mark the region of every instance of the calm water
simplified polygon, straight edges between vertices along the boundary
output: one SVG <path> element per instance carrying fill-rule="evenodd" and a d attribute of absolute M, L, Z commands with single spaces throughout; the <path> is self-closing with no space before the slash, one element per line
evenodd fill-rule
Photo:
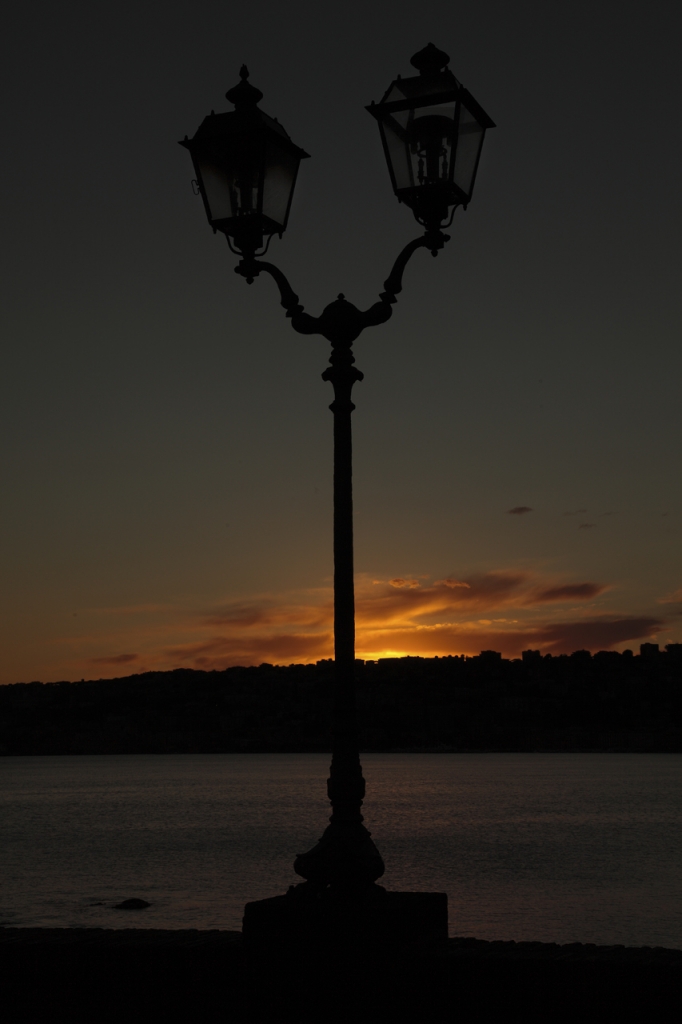
<path fill-rule="evenodd" d="M 485 938 L 682 947 L 682 755 L 447 754 L 443 755 L 366 755 L 363 759 L 368 786 L 366 821 L 387 863 L 384 885 L 392 888 L 448 891 L 451 934 Z M 243 902 L 280 893 L 297 880 L 291 867 L 294 855 L 312 846 L 327 822 L 327 755 L 120 756 L 0 758 L 1 875 L 0 924 L 21 926 L 209 928 L 239 929 Z M 138 914 L 113 910 L 112 904 L 136 895 L 154 904 Z"/>

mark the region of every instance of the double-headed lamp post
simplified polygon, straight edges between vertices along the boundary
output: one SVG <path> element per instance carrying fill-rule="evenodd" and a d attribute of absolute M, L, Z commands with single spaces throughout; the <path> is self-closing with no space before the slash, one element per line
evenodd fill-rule
<path fill-rule="evenodd" d="M 353 555 L 351 391 L 364 375 L 355 367 L 352 344 L 366 327 L 382 324 L 390 318 L 408 260 L 418 248 L 427 248 L 435 257 L 449 239 L 442 229 L 450 224 L 457 206 L 465 208 L 471 199 L 485 133 L 494 123 L 448 68 L 449 56 L 430 43 L 410 59 L 419 75 L 395 79 L 380 102 L 366 108 L 377 121 L 394 191 L 399 201 L 411 208 L 424 233 L 406 246 L 396 260 L 377 302 L 363 312 L 340 295 L 317 318 L 306 313 L 283 273 L 271 263 L 261 261 L 273 236 L 286 229 L 300 161 L 309 155 L 293 143 L 281 125 L 257 106 L 263 94 L 249 82 L 247 68 L 241 68 L 239 84 L 225 94 L 235 111 L 206 116 L 193 138 L 180 142 L 191 153 L 198 186 L 211 228 L 225 234 L 231 250 L 242 257 L 234 270 L 250 283 L 263 272 L 270 274 L 279 288 L 282 304 L 294 330 L 302 334 L 320 334 L 332 343 L 330 365 L 322 376 L 333 384 L 334 446 L 334 600 L 335 700 L 333 716 L 333 752 L 327 792 L 333 809 L 329 825 L 315 848 L 297 857 L 294 870 L 308 882 L 298 888 L 310 893 L 371 892 L 384 871 L 383 860 L 363 823 L 361 808 L 366 789 L 360 762 L 355 689 L 355 627 Z"/>

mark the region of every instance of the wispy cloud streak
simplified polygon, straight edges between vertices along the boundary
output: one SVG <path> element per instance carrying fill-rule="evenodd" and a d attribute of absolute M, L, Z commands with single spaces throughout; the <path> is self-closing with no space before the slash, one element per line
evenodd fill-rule
<path fill-rule="evenodd" d="M 460 577 L 453 575 L 433 580 L 419 574 L 407 574 L 381 580 L 363 575 L 356 578 L 357 657 L 371 659 L 388 656 L 417 655 L 477 654 L 482 649 L 500 650 L 507 657 L 517 657 L 527 647 L 558 655 L 582 648 L 597 650 L 655 637 L 666 621 L 656 614 L 624 614 L 617 609 L 610 613 L 601 600 L 612 588 L 598 581 L 570 581 L 525 570 L 502 569 Z M 138 671 L 186 666 L 201 669 L 220 669 L 236 665 L 271 663 L 312 662 L 333 656 L 333 595 L 330 587 L 279 595 L 264 595 L 241 601 L 231 601 L 202 612 L 183 613 L 174 605 L 166 617 L 152 605 L 139 610 L 139 620 L 131 629 L 124 625 L 124 608 L 117 633 L 108 636 L 113 650 L 134 650 L 136 654 L 108 653 L 103 635 L 81 663 L 112 672 L 128 665 Z M 664 601 L 672 603 L 679 599 L 679 590 Z"/>

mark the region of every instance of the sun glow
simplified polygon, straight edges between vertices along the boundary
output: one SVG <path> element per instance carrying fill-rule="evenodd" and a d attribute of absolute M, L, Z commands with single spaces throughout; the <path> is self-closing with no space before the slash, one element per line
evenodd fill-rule
<path fill-rule="evenodd" d="M 604 583 L 573 581 L 515 568 L 473 574 L 462 580 L 453 575 L 434 579 L 413 572 L 380 580 L 368 575 L 356 575 L 356 649 L 358 660 L 373 661 L 390 658 L 476 655 L 482 650 L 498 650 L 505 657 L 519 657 L 523 650 L 532 649 L 554 654 L 582 649 L 599 650 L 632 645 L 634 640 L 653 640 L 665 622 L 659 614 L 626 615 L 612 604 L 616 591 Z M 329 585 L 295 592 L 254 595 L 207 608 L 147 607 L 79 610 L 78 629 L 60 641 L 59 665 L 53 678 L 80 677 L 95 672 L 98 677 L 186 667 L 218 671 L 232 666 L 308 664 L 333 657 L 333 594 Z"/>
<path fill-rule="evenodd" d="M 358 659 L 365 661 L 375 661 L 388 658 L 401 658 L 409 655 L 409 651 L 394 649 L 384 649 L 386 650 L 374 651 L 358 652 Z"/>

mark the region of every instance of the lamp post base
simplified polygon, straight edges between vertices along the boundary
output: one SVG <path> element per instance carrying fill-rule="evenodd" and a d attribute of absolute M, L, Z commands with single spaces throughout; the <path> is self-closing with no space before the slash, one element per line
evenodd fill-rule
<path fill-rule="evenodd" d="M 377 1024 L 388 1021 L 415 1021 L 435 1019 L 418 1013 L 402 1015 L 406 1005 L 421 1011 L 429 978 L 421 978 L 419 966 L 431 950 L 447 950 L 447 897 L 445 893 L 388 892 L 376 883 L 350 889 L 334 886 L 320 888 L 309 882 L 291 887 L 287 894 L 246 904 L 243 921 L 244 967 L 248 994 L 248 1024 L 350 1024 Z"/>
<path fill-rule="evenodd" d="M 405 892 L 392 892 L 374 884 L 349 889 L 339 886 L 317 887 L 309 882 L 291 887 L 287 894 L 246 904 L 243 921 L 243 935 L 246 948 L 260 952 L 300 952 L 304 950 L 335 951 L 420 946 L 446 940 L 448 936 L 447 895 L 443 893 Z"/>
<path fill-rule="evenodd" d="M 367 829 L 360 820 L 341 822 L 332 820 L 318 842 L 310 851 L 298 855 L 294 863 L 294 871 L 318 889 L 333 886 L 345 890 L 353 888 L 365 889 L 380 878 L 385 872 L 384 862 Z"/>

